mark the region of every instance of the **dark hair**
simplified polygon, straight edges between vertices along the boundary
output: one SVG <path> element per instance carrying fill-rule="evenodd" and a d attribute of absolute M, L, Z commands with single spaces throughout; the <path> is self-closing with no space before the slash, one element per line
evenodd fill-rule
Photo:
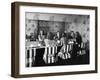
<path fill-rule="evenodd" d="M 66 34 L 64 33 L 62 33 L 62 37 L 66 37 Z"/>
<path fill-rule="evenodd" d="M 44 31 L 42 30 L 40 30 L 39 33 L 40 36 L 40 31 L 42 31 L 44 36 Z"/>
<path fill-rule="evenodd" d="M 76 32 L 77 36 L 81 36 L 79 32 L 78 31 Z"/>

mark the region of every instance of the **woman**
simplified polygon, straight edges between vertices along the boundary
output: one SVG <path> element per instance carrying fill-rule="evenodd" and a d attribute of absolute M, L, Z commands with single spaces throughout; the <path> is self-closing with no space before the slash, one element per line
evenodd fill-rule
<path fill-rule="evenodd" d="M 50 32 L 48 32 L 45 39 L 44 38 L 45 45 L 46 47 L 50 46 L 50 35 L 51 37 Z"/>
<path fill-rule="evenodd" d="M 75 40 L 73 45 L 72 54 L 71 56 L 74 61 L 77 57 L 79 51 L 80 52 L 81 52 L 81 48 L 82 38 L 79 32 L 76 32 L 75 36 Z"/>
<path fill-rule="evenodd" d="M 76 32 L 76 42 L 78 43 L 79 47 L 81 47 L 82 39 L 82 38 L 79 32 Z"/>
<path fill-rule="evenodd" d="M 76 37 L 77 49 L 76 48 L 77 52 L 79 52 L 80 55 L 81 53 L 81 48 L 82 38 L 79 32 L 76 32 Z"/>
<path fill-rule="evenodd" d="M 43 41 L 45 37 L 43 34 L 43 31 L 41 30 L 38 36 L 38 40 L 41 41 Z"/>
<path fill-rule="evenodd" d="M 59 53 L 58 54 L 59 57 L 63 59 L 66 59 L 70 58 L 70 55 L 67 51 L 67 41 L 68 41 L 64 33 L 63 32 L 61 39 L 61 44 L 62 46 Z"/>
<path fill-rule="evenodd" d="M 55 36 L 54 35 L 54 39 L 57 43 L 57 45 L 60 45 L 60 40 L 61 36 L 60 38 L 60 32 L 57 32 Z"/>
<path fill-rule="evenodd" d="M 41 45 L 45 45 L 44 44 L 45 35 L 43 35 L 43 31 L 41 30 L 38 36 L 38 39 Z"/>
<path fill-rule="evenodd" d="M 61 39 L 60 39 L 62 47 L 63 45 L 67 45 L 67 43 L 68 41 L 66 36 L 65 33 L 63 33 Z"/>

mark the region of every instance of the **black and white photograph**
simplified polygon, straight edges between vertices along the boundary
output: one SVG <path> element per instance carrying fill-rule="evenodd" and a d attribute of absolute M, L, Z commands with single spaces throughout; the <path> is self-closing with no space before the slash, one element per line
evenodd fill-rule
<path fill-rule="evenodd" d="M 51 66 L 68 65 L 79 65 L 88 64 L 90 63 L 89 58 L 90 60 L 90 50 L 89 46 L 90 40 L 90 16 L 88 15 L 83 15 L 69 14 L 65 14 L 47 13 L 42 13 L 30 12 L 26 12 L 25 15 L 25 66 L 29 68 L 30 67 L 47 66 Z"/>
<path fill-rule="evenodd" d="M 49 4 L 20 2 L 16 2 L 12 4 L 12 57 L 11 55 L 12 61 L 12 76 L 17 77 L 29 77 L 48 76 L 74 74 L 93 73 L 97 73 L 97 7 L 89 6 L 68 5 Z"/>

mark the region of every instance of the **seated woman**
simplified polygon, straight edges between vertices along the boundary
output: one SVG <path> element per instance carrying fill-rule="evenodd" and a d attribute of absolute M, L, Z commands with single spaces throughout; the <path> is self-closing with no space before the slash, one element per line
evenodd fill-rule
<path fill-rule="evenodd" d="M 58 57 L 60 57 L 62 59 L 66 59 L 70 58 L 70 55 L 67 51 L 67 42 L 68 42 L 67 38 L 66 38 L 64 33 L 63 33 L 61 38 L 61 42 L 62 48 L 61 47 L 59 54 L 58 52 Z"/>
<path fill-rule="evenodd" d="M 82 39 L 82 38 L 79 32 L 76 32 L 76 42 L 78 43 L 79 47 L 81 47 Z"/>
<path fill-rule="evenodd" d="M 69 41 L 73 42 L 77 39 L 75 39 L 75 35 L 74 31 L 72 31 L 70 32 L 68 37 Z"/>
<path fill-rule="evenodd" d="M 34 33 L 30 33 L 30 41 L 35 41 L 35 37 Z"/>
<path fill-rule="evenodd" d="M 38 39 L 40 43 L 40 46 L 44 46 L 44 43 L 45 35 L 44 35 L 42 30 L 41 30 L 38 36 Z"/>
<path fill-rule="evenodd" d="M 45 39 L 44 38 L 45 45 L 46 47 L 50 46 L 49 41 L 50 43 L 50 35 L 51 37 L 50 32 L 48 32 Z"/>
<path fill-rule="evenodd" d="M 55 36 L 54 37 L 55 42 L 56 41 L 59 46 L 61 42 L 60 41 L 61 37 L 60 36 L 60 32 L 57 32 Z"/>
<path fill-rule="evenodd" d="M 76 42 L 78 46 L 77 49 L 77 53 L 78 51 L 81 55 L 81 48 L 82 38 L 79 32 L 76 32 Z"/>
<path fill-rule="evenodd" d="M 68 47 L 67 45 L 68 49 L 68 51 L 71 55 L 73 51 L 73 47 L 75 43 L 76 39 L 75 40 L 75 35 L 74 31 L 70 31 L 68 34 Z"/>

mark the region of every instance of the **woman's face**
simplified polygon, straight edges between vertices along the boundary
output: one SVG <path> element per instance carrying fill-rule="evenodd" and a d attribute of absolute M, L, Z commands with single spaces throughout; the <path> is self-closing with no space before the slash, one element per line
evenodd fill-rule
<path fill-rule="evenodd" d="M 74 37 L 74 32 L 71 32 L 71 36 Z"/>
<path fill-rule="evenodd" d="M 76 37 L 78 37 L 78 33 L 76 32 L 75 36 L 76 34 Z"/>
<path fill-rule="evenodd" d="M 60 34 L 61 33 L 57 32 L 57 36 L 60 36 Z"/>
<path fill-rule="evenodd" d="M 41 36 L 43 33 L 43 31 L 40 31 Z"/>
<path fill-rule="evenodd" d="M 64 31 L 64 33 L 67 33 L 67 31 Z"/>

